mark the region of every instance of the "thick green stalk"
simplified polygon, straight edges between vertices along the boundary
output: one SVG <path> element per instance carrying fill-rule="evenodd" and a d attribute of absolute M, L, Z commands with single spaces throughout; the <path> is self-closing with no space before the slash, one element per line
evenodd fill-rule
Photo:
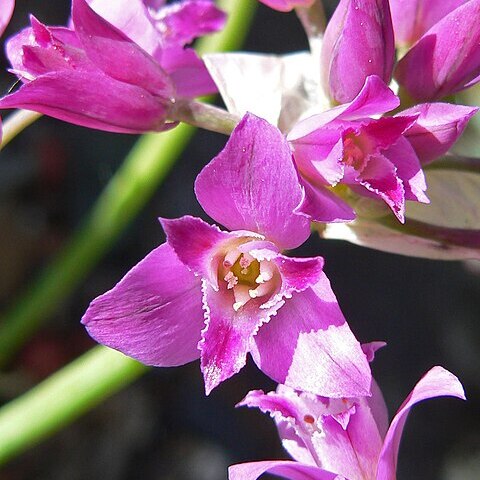
<path fill-rule="evenodd" d="M 0 367 L 4 366 L 18 349 L 76 288 L 86 277 L 142 208 L 166 176 L 193 134 L 194 128 L 183 124 L 169 132 L 144 135 L 135 146 L 97 201 L 90 215 L 76 234 L 50 266 L 44 271 L 36 282 L 0 320 Z M 237 48 L 241 45 L 254 11 L 255 0 L 226 0 L 217 3 L 229 13 L 229 20 L 227 26 L 222 32 L 203 39 L 199 42 L 198 50 L 202 52 L 222 51 Z"/>
<path fill-rule="evenodd" d="M 75 289 L 80 282 L 84 279 L 108 250 L 119 235 L 132 221 L 168 173 L 194 132 L 194 128 L 183 124 L 166 133 L 145 135 L 139 140 L 97 201 L 87 220 L 53 262 L 45 270 L 33 286 L 4 316 L 0 324 L 0 366 L 4 365 L 18 349 L 59 306 Z"/>
<path fill-rule="evenodd" d="M 96 347 L 47 379 L 24 395 L 12 401 L 0 410 L 0 464 L 4 463 L 16 454 L 39 442 L 44 438 L 65 426 L 143 374 L 148 368 L 121 354 L 104 347 Z"/>
<path fill-rule="evenodd" d="M 39 281 L 13 310 L 8 313 L 0 330 L 0 361 L 5 362 L 22 342 L 43 322 L 86 276 L 112 244 L 119 234 L 130 222 L 165 176 L 194 131 L 193 127 L 181 125 L 170 132 L 157 135 L 145 135 L 136 145 L 99 199 L 86 222 L 60 255 L 45 272 Z M 131 382 L 145 371 L 145 367 L 122 355 L 102 347 L 98 347 L 82 356 L 33 389 L 0 409 L 0 463 L 4 462 L 65 426 L 103 400 Z M 230 15 L 230 21 L 224 31 L 205 40 L 201 45 L 202 51 L 220 51 L 238 48 L 245 37 L 255 6 L 255 0 L 225 0 L 219 3 Z"/>

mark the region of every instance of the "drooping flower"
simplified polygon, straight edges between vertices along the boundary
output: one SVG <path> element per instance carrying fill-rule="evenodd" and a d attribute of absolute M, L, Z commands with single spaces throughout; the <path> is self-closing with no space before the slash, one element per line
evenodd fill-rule
<path fill-rule="evenodd" d="M 408 414 L 412 406 L 426 399 L 442 396 L 450 396 L 465 399 L 463 388 L 458 379 L 444 368 L 438 366 L 432 368 L 416 385 L 400 407 L 389 427 L 387 410 L 380 390 L 374 381 L 372 385 L 372 397 L 333 399 L 319 397 L 280 385 L 275 392 L 265 394 L 261 391 L 253 391 L 239 404 L 259 408 L 264 412 L 269 412 L 275 420 L 283 445 L 295 461 L 267 461 L 235 465 L 229 468 L 229 480 L 254 480 L 264 473 L 269 473 L 294 480 L 304 479 L 325 480 L 395 480 L 400 441 Z"/>
<path fill-rule="evenodd" d="M 189 0 L 156 9 L 150 8 L 142 1 L 92 2 L 94 8 L 100 8 L 105 18 L 100 15 L 84 0 L 72 0 L 72 28 L 48 27 L 31 17 L 31 26 L 13 37 L 7 44 L 7 54 L 11 62 L 13 71 L 23 82 L 21 89 L 0 99 L 0 108 L 24 108 L 37 111 L 75 124 L 115 132 L 134 133 L 171 128 L 172 124 L 166 123 L 173 100 L 180 98 L 189 98 L 216 91 L 215 87 L 202 62 L 191 48 L 184 48 L 193 38 L 221 29 L 226 17 L 210 0 Z"/>
<path fill-rule="evenodd" d="M 294 211 L 302 201 L 303 194 L 286 140 L 278 130 L 267 122 L 252 115 L 246 115 L 234 131 L 224 150 L 205 167 L 197 178 L 195 187 L 197 198 L 208 215 L 232 231 L 227 232 L 193 217 L 162 221 L 168 241 L 152 252 L 126 275 L 113 289 L 93 301 L 82 320 L 91 336 L 99 342 L 119 350 L 147 364 L 161 366 L 181 365 L 200 357 L 207 393 L 243 368 L 248 351 L 260 369 L 275 380 L 300 389 L 334 397 L 369 394 L 370 372 L 365 356 L 343 317 L 327 278 L 322 270 L 324 260 L 320 257 L 306 259 L 286 257 L 280 251 L 297 247 L 307 239 L 310 233 L 308 218 Z"/>

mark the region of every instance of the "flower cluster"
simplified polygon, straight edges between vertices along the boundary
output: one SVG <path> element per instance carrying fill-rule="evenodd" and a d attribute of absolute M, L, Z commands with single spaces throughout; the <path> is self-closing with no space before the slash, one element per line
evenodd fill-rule
<path fill-rule="evenodd" d="M 117 285 L 91 302 L 81 322 L 98 343 L 118 350 L 146 364 L 163 367 L 183 365 L 199 358 L 207 394 L 244 368 L 249 353 L 260 370 L 280 384 L 276 392 L 251 391 L 240 405 L 255 406 L 274 417 L 284 446 L 296 461 L 272 461 L 232 466 L 230 480 L 254 480 L 265 471 L 296 479 L 394 480 L 401 432 L 411 406 L 434 396 L 465 397 L 458 379 L 441 367 L 434 367 L 418 382 L 388 427 L 384 399 L 371 374 L 369 363 L 382 342 L 360 345 L 346 321 L 324 270 L 323 257 L 297 258 L 287 254 L 307 241 L 312 227 L 326 238 L 345 238 L 378 248 L 434 258 L 480 258 L 479 189 L 463 189 L 450 179 L 439 193 L 434 187 L 437 170 L 469 177 L 474 186 L 480 186 L 478 162 L 468 166 L 444 158 L 479 108 L 449 103 L 447 97 L 480 81 L 480 0 L 439 2 L 424 0 L 341 0 L 323 32 L 320 0 L 261 0 L 281 12 L 296 9 L 310 39 L 311 51 L 281 57 L 257 54 L 213 54 L 200 59 L 190 45 L 194 39 L 223 28 L 226 16 L 209 0 L 185 0 L 171 4 L 141 0 L 72 0 L 72 18 L 68 27 L 48 27 L 32 16 L 30 26 L 7 41 L 7 55 L 22 87 L 0 99 L 0 108 L 28 108 L 75 124 L 114 132 L 131 133 L 167 130 L 205 107 L 193 98 L 219 90 L 229 111 L 214 110 L 190 123 L 213 128 L 231 134 L 222 151 L 202 169 L 195 182 L 195 195 L 206 214 L 223 228 L 191 216 L 160 220 L 167 239 L 130 270 Z M 444 213 L 452 198 L 471 207 L 464 210 L 465 226 Z M 0 31 L 7 22 L 12 9 L 0 13 Z M 177 119 L 179 103 L 186 109 Z"/>

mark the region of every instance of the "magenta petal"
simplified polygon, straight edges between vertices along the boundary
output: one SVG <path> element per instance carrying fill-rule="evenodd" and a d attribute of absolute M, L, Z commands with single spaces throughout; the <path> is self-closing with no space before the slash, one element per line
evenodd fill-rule
<path fill-rule="evenodd" d="M 343 480 L 337 474 L 329 472 L 314 466 L 306 465 L 297 462 L 289 461 L 265 461 L 261 462 L 256 462 L 240 464 L 229 467 L 229 480 L 255 480 L 264 473 L 268 473 L 294 480 Z"/>
<path fill-rule="evenodd" d="M 371 378 L 369 366 L 360 346 L 348 326 L 339 307 L 326 276 L 322 274 L 321 280 L 313 287 L 292 296 L 269 323 L 263 326 L 254 339 L 256 347 L 252 352 L 252 356 L 261 370 L 278 382 L 297 389 L 328 397 L 349 397 L 369 395 Z M 307 370 L 309 375 L 304 375 Z"/>
<path fill-rule="evenodd" d="M 397 66 L 395 76 L 398 81 L 414 99 L 421 101 L 430 101 L 443 98 L 464 88 L 480 75 L 480 28 L 478 20 L 480 16 L 480 0 L 471 0 L 453 11 L 433 26 L 410 50 L 400 61 Z"/>
<path fill-rule="evenodd" d="M 23 108 L 36 111 L 72 123 L 83 126 L 107 131 L 123 133 L 142 133 L 148 131 L 162 131 L 170 126 L 165 124 L 166 108 L 154 97 L 146 91 L 138 87 L 117 81 L 98 72 L 94 75 L 89 71 L 69 71 L 65 70 L 46 74 L 29 83 L 25 84 L 17 91 L 0 99 L 0 108 Z"/>
<path fill-rule="evenodd" d="M 349 103 L 344 104 L 321 113 L 307 118 L 297 123 L 292 129 L 288 135 L 288 140 L 293 142 L 309 134 L 334 120 L 355 120 L 375 115 L 381 114 L 394 109 L 400 105 L 400 101 L 390 88 L 377 76 L 373 75 L 366 78 L 364 86 L 356 97 Z"/>
<path fill-rule="evenodd" d="M 432 161 L 447 152 L 460 136 L 466 127 L 471 117 L 478 111 L 478 107 L 471 107 L 446 103 L 429 103 L 416 106 L 402 112 L 398 115 L 406 115 L 419 114 L 416 123 L 404 134 L 413 147 L 420 161 L 423 165 Z"/>
<path fill-rule="evenodd" d="M 11 19 L 15 5 L 15 0 L 3 0 L 2 5 L 0 11 L 0 36 L 3 34 Z"/>
<path fill-rule="evenodd" d="M 304 242 L 310 234 L 308 219 L 294 212 L 302 200 L 303 195 L 288 143 L 278 129 L 262 119 L 250 114 L 246 114 L 233 132 L 224 149 L 198 175 L 195 185 L 195 192 L 200 203 L 208 215 L 231 230 L 248 230 L 263 235 L 282 249 L 295 248 Z"/>
<path fill-rule="evenodd" d="M 288 297 L 294 292 L 301 292 L 314 285 L 321 279 L 324 274 L 322 273 L 323 269 L 324 261 L 323 257 L 307 258 L 297 258 L 287 257 L 283 255 L 279 255 L 274 259 L 282 278 L 281 292 Z"/>
<path fill-rule="evenodd" d="M 414 43 L 428 30 L 436 23 L 442 19 L 449 13 L 464 3 L 469 0 L 390 0 L 390 5 L 395 36 L 396 43 L 400 45 L 410 45 Z"/>
<path fill-rule="evenodd" d="M 210 225 L 198 218 L 189 216 L 185 216 L 178 219 L 160 219 L 163 228 L 167 236 L 167 241 L 172 247 L 179 258 L 184 264 L 196 274 L 208 279 L 212 286 L 217 287 L 217 271 L 215 267 L 218 267 L 215 257 L 220 250 L 222 244 L 237 237 L 227 232 L 221 231 L 218 227 Z"/>
<path fill-rule="evenodd" d="M 430 203 L 426 193 L 427 187 L 425 177 L 418 158 L 413 148 L 407 140 L 402 137 L 392 146 L 383 152 L 384 156 L 389 159 L 396 168 L 396 174 L 402 182 L 406 200 L 418 201 L 424 203 Z"/>
<path fill-rule="evenodd" d="M 379 431 L 372 411 L 369 406 L 370 399 L 363 397 L 354 400 L 347 427 L 345 429 L 333 415 L 325 415 L 322 426 L 325 436 L 318 436 L 314 444 L 316 452 L 323 468 L 340 474 L 349 479 L 375 479 L 377 461 L 382 447 L 382 438 Z"/>
<path fill-rule="evenodd" d="M 177 46 L 162 50 L 161 67 L 168 73 L 175 87 L 176 97 L 193 98 L 198 96 L 216 93 L 218 90 L 203 62 L 197 55 L 194 49 Z"/>
<path fill-rule="evenodd" d="M 163 6 L 154 17 L 157 28 L 160 32 L 164 32 L 163 39 L 164 43 L 168 45 L 174 44 L 182 47 L 190 43 L 196 38 L 222 29 L 226 21 L 226 14 L 216 7 L 214 2 L 210 0 L 183 0 L 183 1 L 168 5 Z"/>
<path fill-rule="evenodd" d="M 388 0 L 341 0 L 326 29 L 322 51 L 322 71 L 324 75 L 323 81 L 326 89 L 335 101 L 342 103 L 351 102 L 360 91 L 368 75 L 378 75 L 386 84 L 390 83 L 394 59 L 394 40 Z"/>
<path fill-rule="evenodd" d="M 300 213 L 307 215 L 312 221 L 321 222 L 342 222 L 354 220 L 356 216 L 354 210 L 345 202 L 339 197 L 329 190 L 321 186 L 316 188 L 304 181 L 305 195 L 304 200 L 297 210 Z"/>
<path fill-rule="evenodd" d="M 236 312 L 233 307 L 235 301 L 232 291 L 226 289 L 224 285 L 220 285 L 220 291 L 215 291 L 210 285 L 203 283 L 206 327 L 202 332 L 202 339 L 198 346 L 201 351 L 201 368 L 204 376 L 205 388 L 207 395 L 222 382 L 240 371 L 246 363 L 246 356 L 250 349 L 252 337 L 262 324 L 282 305 L 277 303 L 271 309 L 260 309 L 259 301 L 251 300 Z"/>
<path fill-rule="evenodd" d="M 424 400 L 441 396 L 453 396 L 461 399 L 465 399 L 464 390 L 459 380 L 451 373 L 440 366 L 436 366 L 431 369 L 417 384 L 402 404 L 394 418 L 387 433 L 379 460 L 377 475 L 377 480 L 395 480 L 399 446 L 405 423 L 409 412 L 412 406 Z"/>
<path fill-rule="evenodd" d="M 74 0 L 72 7 L 72 17 L 76 32 L 89 58 L 102 70 L 108 75 L 117 80 L 142 87 L 146 90 L 167 100 L 171 98 L 173 93 L 169 78 L 157 62 L 123 33 L 94 12 L 85 0 Z"/>
<path fill-rule="evenodd" d="M 174 252 L 167 244 L 163 244 L 148 255 L 139 263 L 111 290 L 93 300 L 82 320 L 89 333 L 97 342 L 118 350 L 148 365 L 163 366 L 175 366 L 185 364 L 198 358 L 200 353 L 197 347 L 204 321 L 202 309 L 200 282 L 177 258 Z"/>
<path fill-rule="evenodd" d="M 359 183 L 369 191 L 385 201 L 399 220 L 400 222 L 404 223 L 405 201 L 405 191 L 402 180 L 397 176 L 397 170 L 391 161 L 381 154 L 377 154 L 370 157 L 366 166 L 361 172 L 359 176 Z"/>
<path fill-rule="evenodd" d="M 287 12 L 298 6 L 308 7 L 315 0 L 259 0 L 263 3 L 273 9 L 284 12 Z"/>

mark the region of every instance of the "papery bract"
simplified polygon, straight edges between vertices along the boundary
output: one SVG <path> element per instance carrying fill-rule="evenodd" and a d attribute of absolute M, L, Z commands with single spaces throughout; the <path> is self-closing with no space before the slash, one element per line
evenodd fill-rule
<path fill-rule="evenodd" d="M 284 446 L 296 462 L 275 461 L 239 464 L 229 468 L 229 480 L 254 480 L 264 473 L 271 473 L 294 480 L 310 478 L 317 480 L 341 478 L 348 480 L 395 480 L 399 446 L 405 422 L 412 406 L 424 400 L 440 396 L 450 396 L 465 399 L 463 388 L 456 376 L 439 366 L 433 368 L 419 381 L 398 410 L 389 427 L 386 421 L 387 413 L 381 392 L 374 382 L 372 386 L 372 397 L 335 399 L 323 398 L 290 389 L 280 385 L 276 391 L 265 394 L 261 391 L 251 391 L 240 405 L 253 406 L 270 413 L 275 420 Z"/>
<path fill-rule="evenodd" d="M 308 238 L 310 231 L 308 218 L 294 211 L 302 200 L 303 194 L 286 140 L 275 127 L 252 115 L 246 115 L 234 131 L 224 150 L 205 167 L 197 178 L 195 188 L 198 200 L 209 215 L 233 231 L 227 232 L 193 217 L 162 221 L 168 242 L 155 250 L 141 262 L 113 289 L 92 302 L 83 319 L 90 334 L 99 342 L 117 349 L 146 363 L 161 366 L 177 365 L 200 357 L 207 392 L 243 368 L 248 351 L 261 370 L 274 379 L 298 388 L 335 397 L 369 394 L 370 372 L 365 356 L 346 323 L 322 268 L 324 260 L 320 257 L 305 259 L 285 257 L 280 250 L 297 247 Z"/>
<path fill-rule="evenodd" d="M 38 111 L 66 121 L 93 128 L 124 133 L 134 133 L 171 128 L 172 124 L 166 123 L 172 103 L 176 98 L 188 98 L 215 91 L 215 87 L 204 66 L 192 50 L 184 47 L 194 37 L 221 28 L 225 17 L 211 2 L 188 0 L 178 5 L 161 8 L 157 13 L 160 18 L 153 18 L 149 9 L 137 2 L 115 2 L 111 4 L 101 3 L 108 16 L 115 21 L 114 25 L 99 15 L 83 0 L 72 0 L 73 30 L 60 27 L 46 27 L 32 17 L 32 25 L 12 38 L 7 45 L 7 53 L 15 73 L 25 83 L 20 89 L 0 100 L 0 108 L 24 108 Z M 196 22 L 184 21 L 184 8 L 192 16 L 196 12 L 199 16 Z M 210 19 L 202 23 L 203 15 Z"/>
<path fill-rule="evenodd" d="M 478 20 L 480 16 L 480 0 L 471 0 L 457 8 L 433 25 L 418 41 L 399 62 L 395 71 L 395 77 L 398 82 L 412 98 L 418 101 L 434 101 L 473 85 L 480 80 L 480 24 Z"/>
<path fill-rule="evenodd" d="M 338 103 L 346 103 L 351 101 L 358 95 L 368 76 L 377 74 L 388 86 L 392 73 L 395 53 L 393 31 L 388 0 L 341 0 L 327 26 L 321 52 L 322 74 L 322 79 L 324 87 L 334 101 Z"/>

